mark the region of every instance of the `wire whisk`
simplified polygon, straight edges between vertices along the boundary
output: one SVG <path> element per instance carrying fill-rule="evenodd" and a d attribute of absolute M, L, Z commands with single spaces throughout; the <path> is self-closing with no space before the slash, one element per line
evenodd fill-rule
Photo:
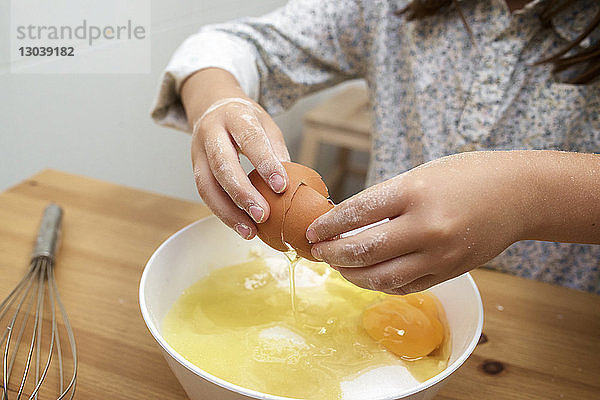
<path fill-rule="evenodd" d="M 77 361 L 76 346 L 72 328 L 57 289 L 54 272 L 55 253 L 59 239 L 62 217 L 62 210 L 57 204 L 51 204 L 46 207 L 39 230 L 29 269 L 25 276 L 0 304 L 0 356 L 2 360 L 2 385 L 0 389 L 0 400 L 18 399 L 73 399 L 77 377 Z M 61 335 L 64 343 L 65 334 L 68 342 L 69 351 L 61 345 Z M 50 372 L 57 367 L 57 373 Z"/>

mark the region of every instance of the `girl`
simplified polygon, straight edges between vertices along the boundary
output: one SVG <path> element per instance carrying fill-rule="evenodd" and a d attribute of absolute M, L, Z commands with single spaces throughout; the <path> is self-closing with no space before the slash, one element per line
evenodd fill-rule
<path fill-rule="evenodd" d="M 192 130 L 192 159 L 198 192 L 215 214 L 247 240 L 255 235 L 256 225 L 269 218 L 269 206 L 248 180 L 239 163 L 238 152 L 244 153 L 275 192 L 284 192 L 288 179 L 280 161 L 290 159 L 281 133 L 269 115 L 288 109 L 300 96 L 353 78 L 366 79 L 373 107 L 374 133 L 367 189 L 345 201 L 312 223 L 307 232 L 314 256 L 329 263 L 353 283 L 366 288 L 401 294 L 421 290 L 481 265 L 600 294 L 600 155 L 600 117 L 600 28 L 600 4 L 594 1 L 509 1 L 295 0 L 266 16 L 206 27 L 183 42 L 166 68 L 152 117 L 161 124 Z M 350 237 L 339 239 L 338 234 L 387 218 L 391 220 Z"/>

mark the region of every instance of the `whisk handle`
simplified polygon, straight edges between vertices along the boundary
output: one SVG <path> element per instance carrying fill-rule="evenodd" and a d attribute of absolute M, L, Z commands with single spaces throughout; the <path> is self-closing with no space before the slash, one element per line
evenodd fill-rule
<path fill-rule="evenodd" d="M 55 252 L 57 245 L 60 231 L 63 212 L 61 207 L 51 202 L 45 209 L 38 233 L 36 243 L 32 257 L 35 258 L 41 256 L 45 256 L 54 259 Z"/>

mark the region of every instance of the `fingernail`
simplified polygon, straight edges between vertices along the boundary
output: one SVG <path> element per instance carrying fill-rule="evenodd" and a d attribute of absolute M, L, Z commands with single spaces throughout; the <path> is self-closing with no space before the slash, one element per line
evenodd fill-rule
<path fill-rule="evenodd" d="M 284 178 L 279 174 L 277 173 L 273 173 L 269 179 L 269 184 L 270 186 L 276 193 L 280 193 L 285 190 L 286 186 L 286 182 Z"/>
<path fill-rule="evenodd" d="M 314 258 L 320 261 L 323 261 L 322 257 L 318 248 L 314 246 L 311 249 L 311 253 Z"/>
<path fill-rule="evenodd" d="M 309 228 L 306 233 L 306 237 L 309 243 L 314 243 L 318 242 L 318 238 L 315 232 L 312 228 Z"/>
<path fill-rule="evenodd" d="M 253 205 L 249 207 L 250 216 L 251 215 L 255 222 L 259 223 L 262 222 L 264 215 L 264 211 L 261 207 Z"/>
<path fill-rule="evenodd" d="M 242 223 L 239 223 L 234 226 L 235 231 L 243 238 L 246 239 L 250 239 L 252 232 L 251 228 L 246 225 Z"/>

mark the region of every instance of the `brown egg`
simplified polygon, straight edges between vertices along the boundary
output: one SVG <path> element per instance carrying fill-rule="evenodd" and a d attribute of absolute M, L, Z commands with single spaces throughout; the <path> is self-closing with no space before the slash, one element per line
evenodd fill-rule
<path fill-rule="evenodd" d="M 290 182 L 286 191 L 282 194 L 275 194 L 260 176 L 256 170 L 250 171 L 249 178 L 252 183 L 268 202 L 271 209 L 269 218 L 263 223 L 257 224 L 259 237 L 268 245 L 279 251 L 288 251 L 286 243 L 296 250 L 299 255 L 307 259 L 315 261 L 310 252 L 311 245 L 306 238 L 306 231 L 309 225 L 319 216 L 330 210 L 334 206 L 327 200 L 328 192 L 325 184 L 317 172 L 300 164 L 285 162 L 283 164 L 288 174 Z"/>

